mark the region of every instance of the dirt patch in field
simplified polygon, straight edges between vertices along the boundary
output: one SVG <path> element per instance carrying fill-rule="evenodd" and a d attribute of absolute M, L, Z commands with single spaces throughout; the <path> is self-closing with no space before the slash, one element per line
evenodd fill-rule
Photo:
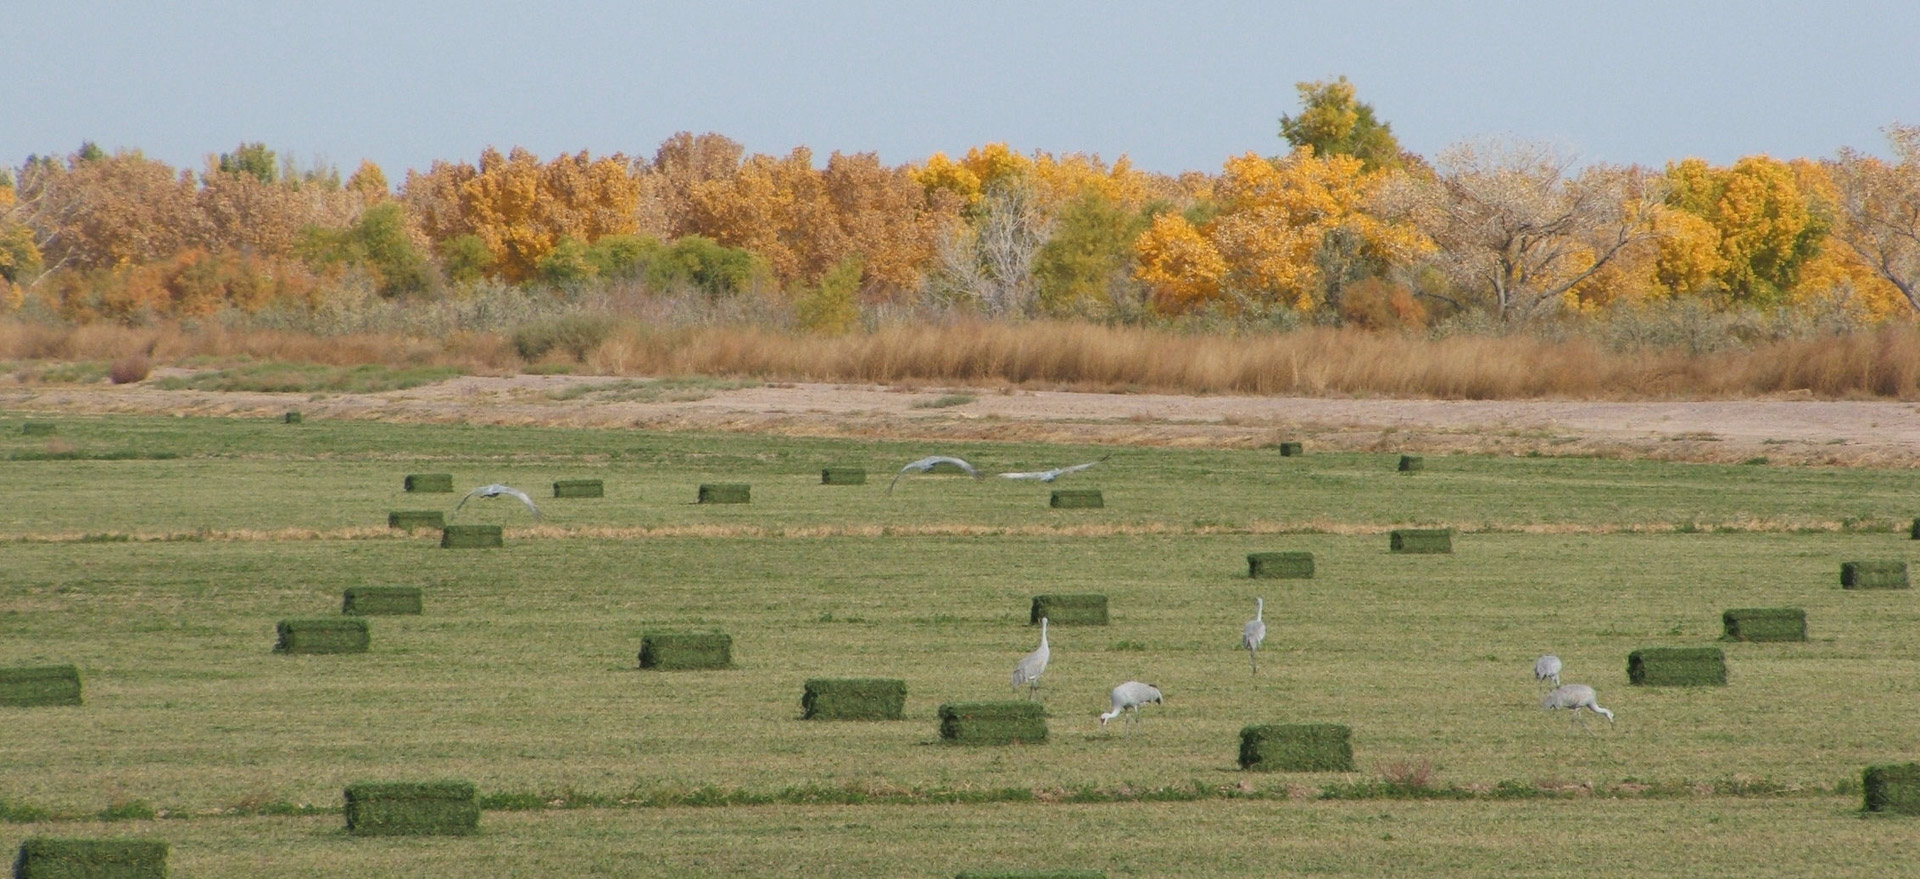
<path fill-rule="evenodd" d="M 148 384 L 0 384 L 0 408 L 31 413 L 110 413 L 272 417 L 297 408 L 307 417 L 422 422 L 732 431 L 797 435 L 940 440 L 1007 440 L 1186 447 L 1256 447 L 1294 439 L 1319 449 L 1648 457 L 1680 460 L 1890 466 L 1920 466 L 1920 403 L 1795 399 L 1683 402 L 1491 401 L 1111 394 L 1035 390 L 818 384 L 770 384 L 744 388 L 682 391 L 673 396 L 700 399 L 618 400 L 614 377 L 520 375 L 508 377 L 469 376 L 401 392 L 321 395 L 163 390 Z"/>

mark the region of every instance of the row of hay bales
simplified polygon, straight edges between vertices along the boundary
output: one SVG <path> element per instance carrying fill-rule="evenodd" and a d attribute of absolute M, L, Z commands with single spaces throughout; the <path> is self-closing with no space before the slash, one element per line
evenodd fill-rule
<path fill-rule="evenodd" d="M 744 483 L 702 483 L 697 486 L 696 502 L 702 504 L 751 504 L 751 485 Z M 1072 489 L 1056 489 L 1050 493 L 1050 506 L 1058 508 L 1100 508 L 1105 505 L 1100 490 Z M 403 480 L 404 490 L 409 493 L 451 493 L 455 491 L 452 475 L 445 473 L 407 474 Z M 567 479 L 553 482 L 553 498 L 598 498 L 604 496 L 604 481 L 596 479 Z M 830 467 L 822 470 L 821 485 L 864 485 L 868 479 L 864 468 L 846 467 Z M 436 511 L 396 511 L 390 514 L 390 527 L 442 527 L 443 519 L 414 525 L 393 524 L 393 517 L 425 516 Z"/>

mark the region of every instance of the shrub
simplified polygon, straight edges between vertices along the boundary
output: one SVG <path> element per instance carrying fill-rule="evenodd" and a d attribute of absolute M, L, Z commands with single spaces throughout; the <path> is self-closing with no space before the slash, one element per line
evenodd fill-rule
<path fill-rule="evenodd" d="M 1888 812 L 1907 815 L 1920 815 L 1920 762 L 1869 766 L 1863 772 L 1864 809 L 1869 812 Z"/>
<path fill-rule="evenodd" d="M 443 493 L 450 493 L 454 491 L 452 474 L 434 473 L 432 474 L 414 474 L 406 476 L 404 482 L 405 491 L 410 492 Z"/>
<path fill-rule="evenodd" d="M 1248 726 L 1242 729 L 1239 763 L 1243 769 L 1262 771 L 1354 771 L 1350 727 L 1336 724 L 1268 724 Z"/>
<path fill-rule="evenodd" d="M 1628 676 L 1631 684 L 1649 686 L 1693 686 L 1726 685 L 1728 672 L 1723 651 L 1717 647 L 1693 648 L 1645 648 L 1633 651 L 1628 657 Z"/>
<path fill-rule="evenodd" d="M 1419 456 L 1404 455 L 1400 457 L 1397 468 L 1399 472 L 1406 473 L 1419 472 L 1424 470 L 1424 462 L 1423 458 Z"/>
<path fill-rule="evenodd" d="M 273 652 L 287 654 L 330 654 L 367 652 L 370 642 L 370 629 L 366 621 L 355 616 L 282 620 L 277 625 L 278 640 Z"/>
<path fill-rule="evenodd" d="M 15 879 L 165 879 L 167 872 L 168 843 L 143 839 L 82 839 L 36 837 L 23 840 L 14 865 Z"/>
<path fill-rule="evenodd" d="M 732 667 L 731 636 L 723 633 L 648 633 L 643 636 L 638 659 L 641 668 L 662 670 L 721 669 Z"/>
<path fill-rule="evenodd" d="M 1251 553 L 1247 557 L 1250 578 L 1300 579 L 1313 577 L 1315 569 L 1313 553 L 1301 551 Z"/>
<path fill-rule="evenodd" d="M 0 706 L 17 707 L 82 704 L 82 689 L 77 667 L 72 665 L 34 666 L 0 668 Z"/>
<path fill-rule="evenodd" d="M 512 332 L 512 340 L 517 353 L 526 361 L 538 360 L 551 351 L 558 349 L 570 354 L 576 362 L 582 362 L 611 335 L 614 321 L 602 315 L 581 313 L 570 313 L 521 325 Z"/>
<path fill-rule="evenodd" d="M 1843 563 L 1841 569 L 1841 585 L 1847 589 L 1901 589 L 1910 588 L 1908 568 L 1906 561 L 1857 561 Z"/>
<path fill-rule="evenodd" d="M 1740 608 L 1723 611 L 1724 637 L 1729 640 L 1744 641 L 1807 641 L 1805 610 L 1800 608 Z"/>
<path fill-rule="evenodd" d="M 864 262 L 856 255 L 841 260 L 823 276 L 818 285 L 805 288 L 794 299 L 795 320 L 801 329 L 835 335 L 847 333 L 858 327 L 861 318 L 858 300 Z"/>
<path fill-rule="evenodd" d="M 898 679 L 810 679 L 805 682 L 802 697 L 803 716 L 807 719 L 852 720 L 897 720 L 902 718 L 906 694 L 906 683 Z"/>
<path fill-rule="evenodd" d="M 1421 554 L 1452 554 L 1451 529 L 1400 529 L 1390 532 L 1390 551 L 1398 553 Z"/>
<path fill-rule="evenodd" d="M 701 484 L 698 489 L 697 502 L 703 504 L 750 503 L 750 485 L 744 484 L 721 483 L 719 484 Z"/>
<path fill-rule="evenodd" d="M 553 497 L 558 498 L 599 498 L 604 497 L 604 485 L 603 480 L 595 479 L 556 480 L 553 484 Z"/>
<path fill-rule="evenodd" d="M 867 480 L 867 474 L 863 468 L 845 467 L 830 467 L 822 470 L 822 485 L 858 485 L 865 484 Z"/>
<path fill-rule="evenodd" d="M 412 511 L 389 511 L 388 528 L 407 530 L 424 529 L 445 529 L 444 512 L 437 510 L 414 510 Z"/>
<path fill-rule="evenodd" d="M 1102 594 L 1045 594 L 1032 597 L 1030 612 L 1030 625 L 1038 625 L 1043 618 L 1048 618 L 1053 625 L 1109 625 L 1108 598 Z"/>
<path fill-rule="evenodd" d="M 1292 441 L 1280 442 L 1278 447 L 1280 455 L 1284 457 L 1296 457 L 1304 455 L 1304 446 L 1302 442 Z"/>
<path fill-rule="evenodd" d="M 504 546 L 503 529 L 500 525 L 471 524 L 473 525 L 447 525 L 442 530 L 441 548 L 499 548 Z"/>
<path fill-rule="evenodd" d="M 118 385 L 139 382 L 148 378 L 151 372 L 151 360 L 145 353 L 131 355 L 114 360 L 109 367 L 109 378 L 112 384 Z"/>
<path fill-rule="evenodd" d="M 1104 501 L 1101 491 L 1082 489 L 1056 489 L 1051 492 L 1050 507 L 1057 508 L 1104 508 Z"/>
<path fill-rule="evenodd" d="M 961 744 L 999 744 L 1038 743 L 1046 741 L 1048 733 L 1045 708 L 1036 701 L 984 701 L 949 703 L 939 706 L 940 734 L 944 741 Z"/>
<path fill-rule="evenodd" d="M 349 835 L 362 836 L 391 835 L 470 835 L 476 833 L 480 811 L 477 804 L 474 785 L 464 781 L 439 781 L 435 782 L 365 782 L 349 785 L 344 791 L 346 828 Z"/>
<path fill-rule="evenodd" d="M 343 595 L 342 613 L 360 615 L 415 615 L 423 613 L 423 598 L 421 587 L 399 586 L 361 586 L 348 588 Z"/>

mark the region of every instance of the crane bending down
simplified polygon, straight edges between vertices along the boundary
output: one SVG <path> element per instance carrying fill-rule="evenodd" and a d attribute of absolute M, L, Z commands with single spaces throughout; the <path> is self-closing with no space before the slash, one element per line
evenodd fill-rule
<path fill-rule="evenodd" d="M 1037 480 L 1043 482 L 1051 483 L 1061 476 L 1085 470 L 1110 458 L 1111 453 L 1096 460 L 1067 467 L 1055 468 L 1043 471 L 1021 472 L 1005 472 L 997 474 L 1000 478 L 1018 480 Z"/>
<path fill-rule="evenodd" d="M 1243 628 L 1242 647 L 1249 651 L 1253 674 L 1258 674 L 1257 653 L 1266 635 L 1266 627 L 1263 621 L 1264 598 L 1256 598 L 1256 618 L 1246 622 Z"/>
<path fill-rule="evenodd" d="M 960 458 L 948 456 L 935 456 L 927 457 L 907 464 L 900 470 L 888 485 L 889 495 L 900 478 L 910 472 L 927 473 L 935 466 L 942 463 L 954 464 L 975 479 L 983 478 L 981 473 L 973 466 Z"/>
<path fill-rule="evenodd" d="M 1032 698 L 1037 692 L 1038 680 L 1047 668 L 1050 656 L 1050 651 L 1047 638 L 1048 618 L 1041 617 L 1041 640 L 1038 648 L 1021 659 L 1012 674 L 1011 679 L 1012 688 L 1017 689 L 1024 685 L 1029 688 L 1028 697 Z"/>
<path fill-rule="evenodd" d="M 456 506 L 454 513 L 457 513 L 466 502 L 476 496 L 483 498 L 493 498 L 503 495 L 510 496 L 518 499 L 531 511 L 534 518 L 538 520 L 541 515 L 540 511 L 529 496 L 524 492 L 503 484 L 489 484 L 477 488 L 467 493 Z"/>
<path fill-rule="evenodd" d="M 1112 711 L 1099 715 L 1103 729 L 1111 719 L 1122 715 L 1124 711 L 1131 709 L 1132 713 L 1126 717 L 1125 724 L 1129 736 L 1138 719 L 1140 706 L 1147 703 L 1163 704 L 1162 692 L 1153 685 L 1135 681 L 1128 681 L 1112 689 L 1111 694 Z"/>
<path fill-rule="evenodd" d="M 1560 672 L 1562 668 L 1562 661 L 1555 654 L 1547 654 L 1539 657 L 1534 666 L 1534 675 L 1537 681 L 1550 681 L 1555 688 L 1560 686 Z"/>
<path fill-rule="evenodd" d="M 1605 717 L 1611 726 L 1614 721 L 1613 712 L 1597 704 L 1595 691 L 1592 687 L 1581 684 L 1567 684 L 1556 688 L 1545 695 L 1542 701 L 1542 709 L 1548 711 L 1564 708 L 1571 708 L 1570 725 L 1576 718 L 1591 735 L 1591 729 L 1579 713 L 1582 707 Z"/>

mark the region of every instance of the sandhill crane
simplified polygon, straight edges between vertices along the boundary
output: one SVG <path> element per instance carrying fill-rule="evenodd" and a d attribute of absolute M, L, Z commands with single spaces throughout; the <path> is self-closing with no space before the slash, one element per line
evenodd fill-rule
<path fill-rule="evenodd" d="M 974 478 L 979 480 L 983 475 L 972 465 L 957 457 L 935 455 L 927 457 L 907 464 L 900 470 L 889 484 L 888 493 L 890 494 L 899 478 L 909 472 L 927 473 L 935 466 L 942 463 L 946 463 L 955 465 Z"/>
<path fill-rule="evenodd" d="M 1560 672 L 1562 668 L 1562 661 L 1555 654 L 1547 654 L 1539 657 L 1534 665 L 1534 675 L 1537 681 L 1550 681 L 1555 688 L 1560 686 Z"/>
<path fill-rule="evenodd" d="M 1011 679 L 1012 688 L 1017 689 L 1023 685 L 1029 687 L 1029 699 L 1037 693 L 1038 680 L 1047 668 L 1050 656 L 1047 634 L 1048 618 L 1041 617 L 1041 639 L 1038 648 L 1021 659 L 1012 674 Z"/>
<path fill-rule="evenodd" d="M 509 496 L 519 499 L 529 509 L 536 520 L 540 518 L 541 514 L 538 508 L 527 494 L 519 490 L 503 484 L 489 484 L 477 488 L 467 493 L 456 506 L 454 513 L 458 512 L 468 500 L 476 496 L 483 498 L 493 498 L 503 495 Z"/>
<path fill-rule="evenodd" d="M 1061 476 L 1085 470 L 1110 458 L 1110 453 L 1097 460 L 1067 467 L 1055 468 L 1043 471 L 1021 472 L 1005 472 L 997 474 L 1000 478 L 1016 480 L 1037 480 L 1043 482 L 1051 483 Z"/>
<path fill-rule="evenodd" d="M 1131 708 L 1132 714 L 1127 717 L 1125 723 L 1129 735 L 1138 719 L 1140 706 L 1146 703 L 1162 704 L 1162 692 L 1153 685 L 1134 681 L 1128 681 L 1114 688 L 1110 693 L 1112 710 L 1099 716 L 1103 729 L 1110 720 L 1121 715 L 1125 711 Z"/>
<path fill-rule="evenodd" d="M 1257 653 L 1266 635 L 1266 627 L 1263 621 L 1264 598 L 1256 598 L 1256 618 L 1246 622 L 1243 628 L 1242 646 L 1249 651 L 1253 673 L 1257 674 Z"/>
<path fill-rule="evenodd" d="M 1569 684 L 1558 687 L 1544 695 L 1542 702 L 1542 709 L 1548 711 L 1564 708 L 1571 708 L 1570 725 L 1576 718 L 1591 735 L 1591 730 L 1584 718 L 1579 715 L 1580 709 L 1585 708 L 1597 714 L 1604 715 L 1611 726 L 1614 720 L 1613 712 L 1597 704 L 1595 692 L 1592 687 L 1581 684 Z"/>

